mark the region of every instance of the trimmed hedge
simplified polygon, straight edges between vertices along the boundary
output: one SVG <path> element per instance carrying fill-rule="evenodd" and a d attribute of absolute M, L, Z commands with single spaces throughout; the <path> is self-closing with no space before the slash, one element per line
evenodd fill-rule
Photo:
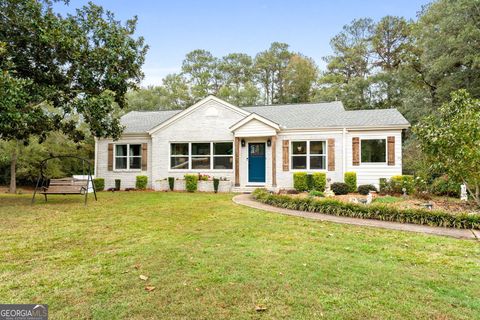
<path fill-rule="evenodd" d="M 197 190 L 198 182 L 198 175 L 194 174 L 187 174 L 183 177 L 185 177 L 186 190 L 189 192 L 194 192 Z"/>
<path fill-rule="evenodd" d="M 168 182 L 170 191 L 173 191 L 174 190 L 174 186 L 175 178 L 173 177 L 168 177 Z"/>
<path fill-rule="evenodd" d="M 219 184 L 220 180 L 217 178 L 213 178 L 213 182 L 214 190 L 215 193 L 218 193 Z"/>
<path fill-rule="evenodd" d="M 348 184 L 340 182 L 336 182 L 331 184 L 331 189 L 335 194 L 336 195 L 344 195 L 348 194 L 349 190 Z"/>
<path fill-rule="evenodd" d="M 374 185 L 370 184 L 365 184 L 367 185 L 360 185 L 358 188 L 358 193 L 362 195 L 368 195 L 370 191 L 377 191 L 376 187 Z"/>
<path fill-rule="evenodd" d="M 480 215 L 466 214 L 458 214 L 454 215 L 443 211 L 431 211 L 423 209 L 400 209 L 390 206 L 379 204 L 361 205 L 363 204 L 346 203 L 331 199 L 316 199 L 312 197 L 304 198 L 270 194 L 264 189 L 256 189 L 252 194 L 254 198 L 260 202 L 274 206 L 283 208 L 328 214 L 338 216 L 342 216 L 367 219 L 374 219 L 386 221 L 390 221 L 442 227 L 448 227 L 462 229 L 480 229 Z"/>
<path fill-rule="evenodd" d="M 94 180 L 93 178 L 93 184 L 96 192 L 97 191 L 103 191 L 105 187 L 105 179 L 103 178 L 95 178 Z"/>
<path fill-rule="evenodd" d="M 308 190 L 307 177 L 307 173 L 305 172 L 295 172 L 293 175 L 294 189 L 298 191 L 299 192 L 307 191 Z"/>
<path fill-rule="evenodd" d="M 316 172 L 312 174 L 313 182 L 313 189 L 322 192 L 324 192 L 326 187 L 327 177 L 326 173 L 322 172 Z"/>
<path fill-rule="evenodd" d="M 136 185 L 135 183 L 136 189 L 141 190 L 145 190 L 147 186 L 148 178 L 149 177 L 145 176 L 141 175 L 142 176 L 136 176 Z"/>
<path fill-rule="evenodd" d="M 121 179 L 115 179 L 115 190 L 118 191 L 120 190 L 121 186 Z"/>
<path fill-rule="evenodd" d="M 349 193 L 352 193 L 356 191 L 357 189 L 357 176 L 355 172 L 345 172 L 344 177 L 344 182 L 347 184 Z"/>

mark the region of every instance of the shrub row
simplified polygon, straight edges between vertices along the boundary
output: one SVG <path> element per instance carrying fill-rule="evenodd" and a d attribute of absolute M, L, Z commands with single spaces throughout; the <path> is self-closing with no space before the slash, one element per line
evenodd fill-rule
<path fill-rule="evenodd" d="M 380 188 L 380 192 L 385 193 L 399 194 L 403 194 L 403 189 L 405 188 L 407 194 L 413 194 L 415 189 L 414 180 L 413 176 L 409 175 L 397 175 L 393 176 L 388 180 L 385 178 L 380 178 L 379 183 Z"/>
<path fill-rule="evenodd" d="M 304 198 L 270 194 L 264 189 L 258 189 L 253 192 L 254 198 L 263 203 L 283 208 L 328 214 L 338 216 L 344 216 L 358 218 L 400 222 L 442 227 L 449 227 L 463 229 L 480 229 L 480 216 L 476 215 L 462 214 L 454 215 L 447 212 L 439 211 L 429 211 L 422 209 L 399 209 L 394 207 L 378 204 L 365 205 L 341 202 L 337 200 L 329 199 L 325 199 L 319 200 L 315 198 L 311 197 Z"/>
<path fill-rule="evenodd" d="M 326 173 L 322 172 L 316 172 L 312 174 L 308 174 L 305 172 L 295 172 L 293 175 L 294 185 L 295 190 L 300 192 L 314 190 L 321 191 L 321 192 L 325 191 L 326 183 Z"/>

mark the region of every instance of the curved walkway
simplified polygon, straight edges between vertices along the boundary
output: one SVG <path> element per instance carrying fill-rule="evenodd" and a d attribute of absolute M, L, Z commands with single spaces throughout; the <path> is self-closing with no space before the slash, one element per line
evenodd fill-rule
<path fill-rule="evenodd" d="M 380 228 L 405 231 L 453 237 L 455 238 L 464 239 L 480 240 L 480 230 L 474 230 L 447 228 L 402 223 L 376 220 L 370 219 L 363 219 L 337 216 L 305 211 L 294 210 L 276 207 L 261 203 L 254 200 L 250 194 L 241 194 L 236 196 L 232 199 L 235 203 L 257 209 L 289 215 L 323 221 L 327 221 L 339 223 Z"/>

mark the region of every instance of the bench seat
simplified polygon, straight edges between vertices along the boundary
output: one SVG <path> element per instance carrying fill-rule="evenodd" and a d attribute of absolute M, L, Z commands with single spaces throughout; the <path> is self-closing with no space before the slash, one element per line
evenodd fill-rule
<path fill-rule="evenodd" d="M 76 179 L 66 178 L 64 179 L 51 179 L 48 187 L 44 187 L 42 191 L 38 192 L 41 194 L 82 194 L 86 192 L 87 186 L 87 180 L 82 180 Z"/>

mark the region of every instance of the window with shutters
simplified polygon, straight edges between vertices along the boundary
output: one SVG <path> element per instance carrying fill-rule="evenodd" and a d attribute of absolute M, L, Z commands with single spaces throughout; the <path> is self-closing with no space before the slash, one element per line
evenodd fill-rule
<path fill-rule="evenodd" d="M 361 139 L 360 147 L 361 161 L 363 163 L 386 163 L 387 146 L 386 139 Z"/>
<path fill-rule="evenodd" d="M 231 170 L 233 167 L 233 142 L 187 142 L 183 143 L 170 143 L 170 168 L 173 170 L 194 170 L 198 171 L 213 170 Z"/>
<path fill-rule="evenodd" d="M 116 144 L 115 147 L 115 160 L 114 162 L 115 166 L 115 170 L 140 170 L 141 168 L 142 157 L 141 154 L 141 144 Z"/>
<path fill-rule="evenodd" d="M 322 140 L 316 141 L 291 141 L 291 166 L 292 170 L 325 170 L 326 168 L 327 151 L 326 146 L 326 141 Z"/>

